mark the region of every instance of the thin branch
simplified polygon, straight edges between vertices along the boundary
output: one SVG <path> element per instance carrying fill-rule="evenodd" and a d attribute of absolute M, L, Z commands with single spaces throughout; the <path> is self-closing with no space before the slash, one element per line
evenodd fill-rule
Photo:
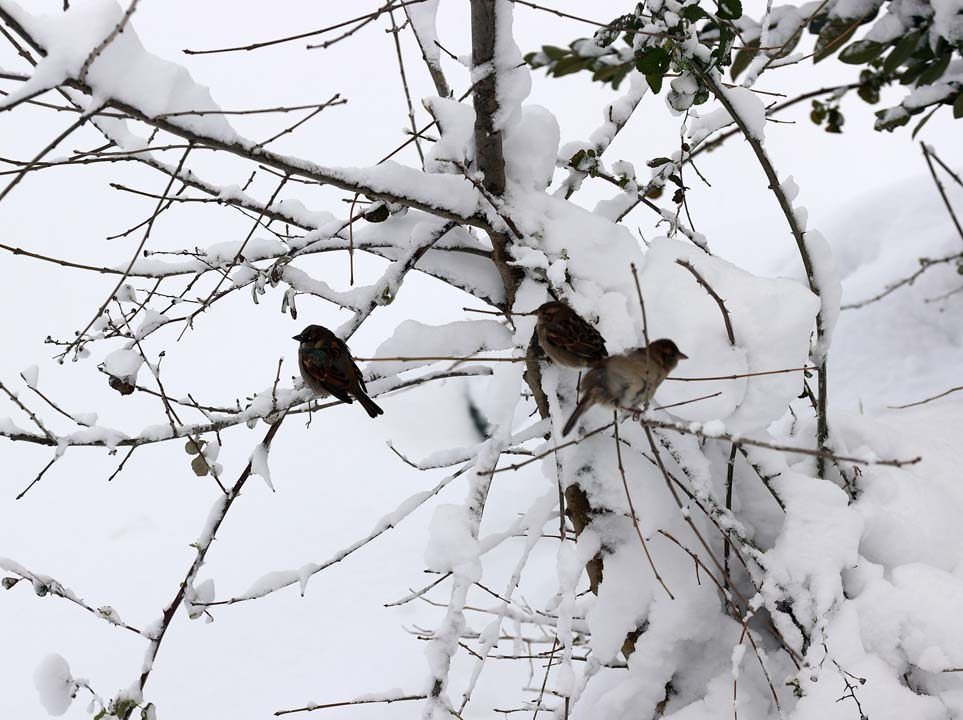
<path fill-rule="evenodd" d="M 963 263 L 963 253 L 956 254 L 933 260 L 926 258 L 921 258 L 919 260 L 921 267 L 909 276 L 887 286 L 879 293 L 863 301 L 841 305 L 841 310 L 859 309 L 882 299 L 901 287 L 913 284 L 916 280 L 919 277 L 931 267 L 940 264 L 952 262 L 959 262 Z"/>
<path fill-rule="evenodd" d="M 963 241 L 963 229 L 950 202 L 943 185 L 936 173 L 930 155 L 930 151 L 925 143 L 921 142 L 920 145 L 930 173 L 936 185 L 943 202 L 962 241 Z"/>
<path fill-rule="evenodd" d="M 101 316 L 111 301 L 120 289 L 140 255 L 151 233 L 154 221 L 174 183 L 192 148 L 190 145 L 183 153 L 175 170 L 170 176 L 162 198 L 159 202 L 146 228 L 144 235 L 130 259 L 125 270 L 112 290 L 88 323 L 75 337 L 59 357 L 61 363 L 71 349 L 83 341 L 87 332 Z"/>
<path fill-rule="evenodd" d="M 388 14 L 391 22 L 391 30 L 387 31 L 392 35 L 394 45 L 405 98 L 408 111 L 409 120 L 413 136 L 415 139 L 415 145 L 423 170 L 425 165 L 424 155 L 419 140 L 419 135 L 405 69 L 399 36 L 400 30 L 396 23 L 393 11 L 390 9 Z"/>
<path fill-rule="evenodd" d="M 797 218 L 792 204 L 780 182 L 774 167 L 762 143 L 753 133 L 745 119 L 731 101 L 723 88 L 719 84 L 714 72 L 697 69 L 698 74 L 736 123 L 755 154 L 769 182 L 769 188 L 775 196 L 797 245 L 800 256 L 805 269 L 810 290 L 819 298 L 822 293 L 804 235 L 804 231 Z M 828 388 L 827 357 L 819 357 L 819 375 L 816 440 L 818 450 L 825 449 L 829 434 L 828 419 Z M 816 317 L 817 342 L 821 344 L 826 340 L 825 333 L 824 309 L 820 307 Z M 817 457 L 817 475 L 822 478 L 825 472 L 824 457 Z"/>
<path fill-rule="evenodd" d="M 32 572 L 18 563 L 6 558 L 0 558 L 0 566 L 4 571 L 12 573 L 32 584 L 34 592 L 40 597 L 51 595 L 62 598 L 84 609 L 99 618 L 111 624 L 142 636 L 149 637 L 145 632 L 120 620 L 119 614 L 110 607 L 105 605 L 98 608 L 86 602 L 67 587 L 51 577 Z M 4 588 L 10 590 L 16 583 L 4 582 Z"/>
<path fill-rule="evenodd" d="M 375 698 L 369 699 L 362 699 L 322 704 L 311 704 L 297 708 L 276 711 L 273 715 L 278 716 L 295 713 L 312 711 L 337 707 L 371 704 L 390 704 L 394 702 L 400 702 L 426 699 L 427 695 L 421 694 L 419 695 L 402 695 L 379 699 Z"/>
<path fill-rule="evenodd" d="M 906 459 L 877 459 L 869 457 L 861 458 L 837 455 L 827 451 L 767 442 L 722 432 L 718 433 L 706 434 L 698 423 L 685 424 L 663 421 L 642 417 L 639 422 L 645 427 L 669 430 L 707 439 L 727 441 L 735 444 L 762 448 L 863 465 L 874 465 L 894 467 L 901 467 L 915 464 L 921 461 L 921 457 Z M 495 471 L 496 473 L 516 471 L 557 451 L 581 442 L 589 437 L 612 427 L 611 422 L 576 439 L 557 445 L 522 462 L 505 466 Z"/>
<path fill-rule="evenodd" d="M 677 259 L 676 263 L 689 271 L 718 305 L 723 318 L 728 338 L 731 346 L 735 347 L 736 343 L 733 329 L 729 312 L 725 305 L 724 301 L 695 268 L 691 262 L 681 259 Z"/>
<path fill-rule="evenodd" d="M 123 32 L 131 17 L 135 11 L 140 0 L 131 0 L 130 4 L 120 20 L 105 38 L 90 53 L 81 67 L 78 77 L 80 82 L 86 82 L 87 74 L 92 64 L 113 41 Z"/>
<path fill-rule="evenodd" d="M 903 409 L 924 404 L 951 394 L 956 392 L 963 391 L 963 386 L 957 386 L 933 396 L 914 402 L 902 405 L 894 405 L 886 406 L 892 409 Z"/>
<path fill-rule="evenodd" d="M 195 50 L 185 49 L 181 52 L 190 55 L 200 55 L 255 50 L 261 48 L 290 42 L 315 36 L 366 20 L 372 20 L 392 9 L 420 3 L 426 0 L 405 0 L 400 2 L 390 2 L 373 12 L 359 16 L 319 29 L 268 41 L 253 43 L 247 45 L 205 50 Z"/>
<path fill-rule="evenodd" d="M 671 600 L 675 599 L 655 565 L 644 536 L 641 531 L 638 522 L 638 517 L 631 496 L 622 459 L 621 444 L 619 436 L 617 412 L 615 410 L 613 419 L 614 435 L 618 467 L 622 481 L 628 505 L 631 521 L 652 571 L 655 577 L 668 595 Z"/>

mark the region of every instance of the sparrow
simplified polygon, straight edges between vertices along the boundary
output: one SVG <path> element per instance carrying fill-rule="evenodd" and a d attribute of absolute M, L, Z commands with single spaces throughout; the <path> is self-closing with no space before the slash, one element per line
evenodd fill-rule
<path fill-rule="evenodd" d="M 545 352 L 552 361 L 563 366 L 577 368 L 590 366 L 608 356 L 603 338 L 599 332 L 565 303 L 557 301 L 551 301 L 543 304 L 533 312 L 537 317 L 536 333 L 539 343 Z"/>
<path fill-rule="evenodd" d="M 601 360 L 585 376 L 582 382 L 583 395 L 563 429 L 563 437 L 571 431 L 582 414 L 595 404 L 617 408 L 636 408 L 651 400 L 660 384 L 686 355 L 680 351 L 675 342 L 669 339 L 657 339 L 647 346 Z"/>
<path fill-rule="evenodd" d="M 376 417 L 384 412 L 366 393 L 366 388 L 361 372 L 355 363 L 346 344 L 331 331 L 321 325 L 309 325 L 299 334 L 292 338 L 300 342 L 298 356 L 300 373 L 306 385 L 317 394 L 323 397 L 331 395 L 345 403 L 352 404 L 353 398 L 358 400 L 370 417 Z"/>

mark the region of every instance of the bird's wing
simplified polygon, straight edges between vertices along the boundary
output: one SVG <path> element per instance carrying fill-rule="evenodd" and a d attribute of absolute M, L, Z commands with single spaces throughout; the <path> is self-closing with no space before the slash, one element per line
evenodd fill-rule
<path fill-rule="evenodd" d="M 550 324 L 546 329 L 546 333 L 549 340 L 553 344 L 590 361 L 600 360 L 608 355 L 602 335 L 591 325 L 577 316 L 560 317 L 560 322 L 556 324 Z"/>
<path fill-rule="evenodd" d="M 307 373 L 333 396 L 347 403 L 351 403 L 352 399 L 348 392 L 352 385 L 352 378 L 350 374 L 346 373 L 342 363 L 330 360 L 331 356 L 318 349 L 312 349 L 301 350 L 301 360 Z"/>

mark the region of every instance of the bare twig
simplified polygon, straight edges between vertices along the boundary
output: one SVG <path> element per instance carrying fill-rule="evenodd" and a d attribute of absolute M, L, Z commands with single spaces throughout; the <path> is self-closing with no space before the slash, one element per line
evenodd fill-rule
<path fill-rule="evenodd" d="M 655 577 L 668 595 L 670 599 L 675 600 L 674 596 L 667 586 L 656 567 L 638 523 L 638 517 L 631 496 L 622 459 L 621 446 L 618 429 L 619 425 L 616 410 L 613 422 L 616 451 L 618 467 L 622 481 L 628 505 L 631 520 L 636 533 L 639 539 L 646 557 Z"/>
<path fill-rule="evenodd" d="M 406 0 L 397 2 L 390 2 L 373 12 L 359 16 L 319 29 L 268 41 L 253 43 L 247 45 L 205 50 L 195 50 L 185 49 L 181 52 L 190 55 L 198 55 L 255 50 L 261 48 L 290 42 L 315 36 L 350 25 L 367 20 L 373 20 L 391 9 L 419 3 L 426 0 Z"/>
<path fill-rule="evenodd" d="M 295 713 L 312 711 L 337 707 L 351 706 L 369 704 L 390 704 L 396 702 L 400 702 L 418 700 L 424 700 L 427 696 L 423 694 L 416 695 L 412 694 L 406 695 L 395 695 L 384 698 L 361 699 L 322 704 L 311 704 L 297 708 L 276 711 L 273 715 L 278 716 Z"/>
<path fill-rule="evenodd" d="M 887 406 L 891 409 L 903 409 L 924 404 L 951 394 L 956 392 L 963 391 L 963 386 L 957 386 L 935 395 L 918 401 L 902 405 L 893 405 Z"/>
<path fill-rule="evenodd" d="M 943 202 L 962 241 L 963 241 L 963 229 L 950 202 L 943 185 L 936 173 L 931 158 L 930 151 L 926 144 L 921 141 L 920 145 L 930 173 L 936 185 Z"/>

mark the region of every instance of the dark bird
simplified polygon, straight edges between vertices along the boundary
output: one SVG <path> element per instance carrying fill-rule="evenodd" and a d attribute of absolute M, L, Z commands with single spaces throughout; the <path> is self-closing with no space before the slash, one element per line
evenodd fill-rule
<path fill-rule="evenodd" d="M 300 372 L 305 383 L 309 388 L 322 397 L 331 395 L 350 405 L 356 398 L 371 418 L 376 417 L 384 412 L 366 393 L 366 388 L 361 372 L 355 363 L 346 344 L 331 331 L 321 325 L 310 325 L 292 339 L 300 341 L 298 356 Z"/>
<path fill-rule="evenodd" d="M 651 342 L 648 346 L 606 358 L 586 374 L 582 382 L 583 395 L 563 429 L 563 437 L 571 431 L 582 414 L 595 404 L 617 408 L 638 408 L 650 400 L 661 383 L 677 365 L 680 360 L 688 358 L 671 339 L 659 339 Z"/>
<path fill-rule="evenodd" d="M 590 324 L 565 303 L 557 301 L 551 301 L 543 304 L 533 312 L 537 317 L 536 333 L 539 343 L 550 359 L 554 362 L 567 367 L 579 368 L 593 365 L 607 356 L 604 340 L 600 333 Z"/>

